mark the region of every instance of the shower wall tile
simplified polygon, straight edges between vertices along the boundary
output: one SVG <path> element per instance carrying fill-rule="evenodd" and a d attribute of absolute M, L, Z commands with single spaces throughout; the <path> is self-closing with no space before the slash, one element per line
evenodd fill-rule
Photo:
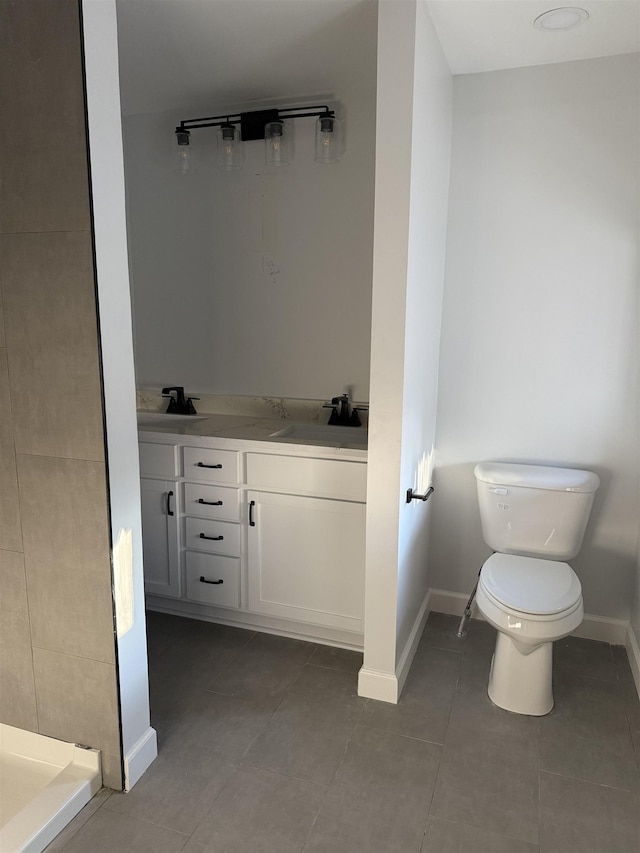
<path fill-rule="evenodd" d="M 30 0 L 26 2 L 3 0 L 0 6 L 2 21 L 0 28 L 0 115 L 12 117 L 0 124 L 0 180 L 5 198 L 12 202 L 1 205 L 0 232 L 5 233 L 36 231 L 90 230 L 89 200 L 79 15 L 77 0 Z"/>
<path fill-rule="evenodd" d="M 0 722 L 34 732 L 38 732 L 38 720 L 36 706 L 32 651 L 30 646 L 3 643 L 0 647 Z"/>
<path fill-rule="evenodd" d="M 90 461 L 18 455 L 18 471 L 22 516 L 26 575 L 31 619 L 31 636 L 33 646 L 110 663 L 114 661 L 114 644 L 106 489 L 104 464 Z"/>
<path fill-rule="evenodd" d="M 104 447 L 100 374 L 91 236 L 87 233 L 12 234 L 0 238 L 3 257 L 3 295 L 16 450 L 21 453 L 95 460 L 104 460 Z"/>
<path fill-rule="evenodd" d="M 120 750 L 118 716 L 116 674 L 115 665 L 59 653 L 34 647 L 33 655 L 39 725 L 41 734 L 94 747 L 110 755 L 118 755 Z M 118 779 L 105 778 L 105 784 L 110 787 L 118 787 Z M 106 762 L 107 775 L 112 776 L 114 762 Z"/>
<path fill-rule="evenodd" d="M 6 347 L 5 329 L 4 318 L 4 313 L 1 288 L 0 286 L 0 348 Z"/>
<path fill-rule="evenodd" d="M 31 647 L 31 643 L 24 563 L 24 558 L 22 554 L 11 551 L 0 550 L 0 645 L 7 647 L 12 644 Z"/>
<path fill-rule="evenodd" d="M 4 203 L 0 211 L 0 549 L 0 639 L 0 719 L 4 722 L 74 742 L 82 742 L 103 750 L 105 784 L 121 789 L 119 711 L 116 699 L 115 642 L 112 614 L 111 573 L 100 362 L 92 245 L 79 0 L 0 0 L 0 114 L 12 118 L 0 124 L 0 176 Z"/>
<path fill-rule="evenodd" d="M 33 730 L 37 730 L 37 722 L 33 668 L 23 554 L 0 550 L 0 721 L 6 724 Z"/>
<path fill-rule="evenodd" d="M 6 349 L 0 348 L 0 506 L 0 548 L 12 551 L 22 551 L 22 540 L 18 499 L 18 491 L 13 429 L 11 414 L 11 407 Z"/>

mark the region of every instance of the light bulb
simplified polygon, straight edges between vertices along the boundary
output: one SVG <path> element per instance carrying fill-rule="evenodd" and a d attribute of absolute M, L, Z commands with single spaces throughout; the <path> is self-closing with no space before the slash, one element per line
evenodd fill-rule
<path fill-rule="evenodd" d="M 243 149 L 240 142 L 240 136 L 239 129 L 228 122 L 218 128 L 217 151 L 217 164 L 218 168 L 224 171 L 230 171 L 240 169 L 243 161 Z"/>
<path fill-rule="evenodd" d="M 174 157 L 174 171 L 180 174 L 184 175 L 188 173 L 192 164 L 191 159 L 190 132 L 183 130 L 176 130 L 176 143 Z"/>
<path fill-rule="evenodd" d="M 283 121 L 279 120 L 278 121 L 270 122 L 265 125 L 265 161 L 267 165 L 274 166 L 281 166 L 288 165 L 290 158 L 290 153 L 289 136 L 287 128 Z"/>
<path fill-rule="evenodd" d="M 326 164 L 337 162 L 339 158 L 338 151 L 338 142 L 339 124 L 333 116 L 321 115 L 316 123 L 315 154 L 315 161 L 319 163 Z"/>

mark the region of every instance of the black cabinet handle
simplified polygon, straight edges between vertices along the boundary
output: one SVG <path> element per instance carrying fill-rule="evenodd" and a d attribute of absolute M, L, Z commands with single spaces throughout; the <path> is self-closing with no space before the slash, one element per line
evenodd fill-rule
<path fill-rule="evenodd" d="M 202 532 L 199 534 L 199 538 L 214 541 L 221 541 L 225 538 L 222 535 L 218 536 L 207 536 L 203 533 Z"/>
<path fill-rule="evenodd" d="M 223 584 L 223 579 L 215 580 L 207 580 L 204 576 L 200 576 L 199 580 L 201 583 L 212 584 L 216 585 Z"/>
<path fill-rule="evenodd" d="M 255 523 L 253 515 L 253 510 L 256 504 L 256 503 L 253 499 L 249 504 L 249 525 L 253 527 Z"/>
<path fill-rule="evenodd" d="M 222 464 L 219 464 L 209 465 L 202 462 L 198 462 L 197 467 L 212 469 L 222 469 Z"/>
<path fill-rule="evenodd" d="M 207 501 L 202 498 L 199 498 L 197 502 L 200 504 L 206 505 L 217 506 L 222 506 L 224 502 L 220 500 L 216 501 Z"/>
<path fill-rule="evenodd" d="M 171 499 L 175 492 L 171 491 L 170 490 L 167 494 L 167 515 L 170 516 L 174 516 L 174 513 L 171 507 Z"/>

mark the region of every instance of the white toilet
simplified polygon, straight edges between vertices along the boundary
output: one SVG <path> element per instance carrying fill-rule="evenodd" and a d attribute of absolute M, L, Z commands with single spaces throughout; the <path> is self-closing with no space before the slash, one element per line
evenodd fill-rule
<path fill-rule="evenodd" d="M 573 558 L 580 549 L 599 479 L 594 473 L 582 470 L 496 462 L 476 464 L 475 473 L 484 541 L 496 552 L 482 566 L 475 599 L 480 612 L 498 632 L 488 685 L 488 695 L 496 705 L 512 712 L 537 716 L 545 715 L 553 709 L 552 676 L 552 642 L 572 633 L 583 620 L 582 585 L 573 570 L 564 560 Z"/>

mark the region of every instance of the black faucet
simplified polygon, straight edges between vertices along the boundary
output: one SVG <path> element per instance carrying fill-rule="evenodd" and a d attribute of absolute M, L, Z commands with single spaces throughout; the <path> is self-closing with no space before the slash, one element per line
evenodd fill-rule
<path fill-rule="evenodd" d="M 184 386 L 174 386 L 162 388 L 162 395 L 169 398 L 169 404 L 166 413 L 189 415 L 193 415 L 197 413 L 192 401 L 200 398 L 192 397 L 185 398 L 184 390 Z M 176 393 L 174 397 L 172 392 Z"/>
<path fill-rule="evenodd" d="M 361 422 L 359 417 L 358 412 L 362 407 L 350 409 L 349 394 L 345 393 L 331 399 L 331 404 L 325 404 L 324 408 L 330 408 L 332 409 L 328 424 L 331 425 L 337 425 L 357 427 L 361 426 Z"/>
<path fill-rule="evenodd" d="M 337 397 L 332 398 L 331 402 L 334 407 L 339 405 L 339 411 L 334 408 L 329 422 L 331 425 L 334 412 L 337 414 L 337 419 L 333 422 L 342 425 L 349 425 L 350 421 L 350 414 L 349 397 L 347 393 L 345 393 Z"/>

